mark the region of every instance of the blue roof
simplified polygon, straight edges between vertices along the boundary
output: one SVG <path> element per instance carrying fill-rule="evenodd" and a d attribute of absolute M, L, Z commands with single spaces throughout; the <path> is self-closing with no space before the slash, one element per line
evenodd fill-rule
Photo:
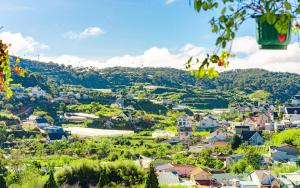
<path fill-rule="evenodd" d="M 65 133 L 49 133 L 48 135 L 50 140 L 60 140 L 64 137 L 62 136 L 66 136 Z"/>
<path fill-rule="evenodd" d="M 63 128 L 56 126 L 52 126 L 44 128 L 45 131 L 49 133 L 64 133 L 64 132 Z"/>
<path fill-rule="evenodd" d="M 38 123 L 48 123 L 48 122 L 45 118 L 41 117 L 38 117 L 34 120 Z"/>

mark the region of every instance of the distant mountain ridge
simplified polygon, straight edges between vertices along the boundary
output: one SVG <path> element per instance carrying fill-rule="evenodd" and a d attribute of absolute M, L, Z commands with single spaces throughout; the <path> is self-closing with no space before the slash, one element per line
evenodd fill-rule
<path fill-rule="evenodd" d="M 190 75 L 188 71 L 181 70 L 170 68 L 134 68 L 118 67 L 101 69 L 99 70 L 91 68 L 74 68 L 70 66 L 59 65 L 54 63 L 45 63 L 31 60 L 21 59 L 21 66 L 24 68 L 29 70 L 26 78 L 15 77 L 16 82 L 20 82 L 26 86 L 40 85 L 45 88 L 49 82 L 57 84 L 57 88 L 59 84 L 66 84 L 81 85 L 88 88 L 108 88 L 117 89 L 121 87 L 129 86 L 135 83 L 145 83 L 153 85 L 163 86 L 177 88 L 196 87 L 200 87 L 203 89 L 217 89 L 225 91 L 238 90 L 248 93 L 252 93 L 257 90 L 264 90 L 270 92 L 274 99 L 287 100 L 293 95 L 300 91 L 300 75 L 298 74 L 275 72 L 271 72 L 260 69 L 244 69 L 228 71 L 220 73 L 219 77 L 211 80 L 209 79 L 197 79 Z M 15 57 L 11 57 L 12 63 L 15 61 Z"/>

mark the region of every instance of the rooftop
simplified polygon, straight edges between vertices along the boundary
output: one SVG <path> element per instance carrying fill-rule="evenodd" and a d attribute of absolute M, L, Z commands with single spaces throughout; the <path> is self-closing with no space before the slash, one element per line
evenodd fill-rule
<path fill-rule="evenodd" d="M 286 107 L 286 109 L 285 109 L 287 114 L 300 114 L 300 107 Z"/>
<path fill-rule="evenodd" d="M 255 133 L 259 133 L 262 137 L 262 132 L 258 131 L 242 131 L 242 136 L 243 140 L 249 140 Z"/>
<path fill-rule="evenodd" d="M 158 181 L 160 185 L 173 185 L 180 184 L 179 178 L 178 175 L 171 172 L 160 172 L 158 176 Z"/>
<path fill-rule="evenodd" d="M 293 182 L 294 184 L 299 185 L 300 185 L 300 172 L 296 172 L 292 173 L 281 173 L 279 176 L 282 178 L 287 179 Z"/>
<path fill-rule="evenodd" d="M 41 117 L 38 117 L 34 120 L 38 123 L 48 123 L 48 122 L 45 118 Z"/>

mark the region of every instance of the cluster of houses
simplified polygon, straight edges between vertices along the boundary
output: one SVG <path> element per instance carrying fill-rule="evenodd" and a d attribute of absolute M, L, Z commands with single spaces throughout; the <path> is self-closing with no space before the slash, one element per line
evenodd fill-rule
<path fill-rule="evenodd" d="M 88 93 L 98 92 L 102 92 L 102 90 L 100 91 L 95 91 L 92 89 L 81 88 L 80 92 L 72 91 L 62 91 L 58 93 L 58 96 L 54 97 L 52 96 L 44 90 L 37 86 L 33 87 L 28 87 L 26 88 L 22 86 L 13 86 L 12 89 L 14 92 L 13 98 L 20 100 L 25 100 L 33 97 L 39 99 L 45 99 L 52 103 L 57 103 L 61 102 L 70 103 L 76 103 L 77 100 L 85 100 L 90 99 L 90 95 Z M 76 86 L 71 86 L 74 87 Z"/>
<path fill-rule="evenodd" d="M 41 132 L 46 134 L 47 136 L 47 141 L 49 142 L 57 140 L 67 139 L 69 135 L 69 133 L 65 131 L 62 127 L 58 126 L 54 126 L 52 125 L 43 117 L 31 115 L 27 120 L 22 122 L 22 125 L 28 125 L 33 126 L 39 129 Z"/>
<path fill-rule="evenodd" d="M 46 91 L 43 90 L 39 87 L 31 87 L 25 88 L 21 86 L 16 86 L 12 87 L 12 89 L 14 92 L 14 98 L 21 100 L 23 99 L 27 99 L 32 97 L 39 98 L 48 98 L 49 96 Z"/>
<path fill-rule="evenodd" d="M 284 144 L 280 146 L 265 146 L 266 139 L 263 134 L 263 131 L 272 132 L 276 132 L 291 128 L 295 128 L 300 127 L 300 95 L 296 95 L 291 99 L 289 103 L 285 104 L 278 110 L 271 105 L 262 105 L 256 108 L 255 113 L 249 113 L 249 117 L 243 117 L 243 122 L 231 122 L 218 120 L 218 114 L 202 114 L 201 118 L 197 117 L 185 116 L 177 118 L 177 124 L 178 136 L 169 131 L 163 130 L 156 130 L 152 135 L 153 138 L 164 138 L 171 144 L 181 142 L 186 144 L 188 140 L 188 153 L 195 156 L 205 149 L 217 148 L 224 148 L 228 147 L 234 136 L 238 136 L 244 145 L 252 146 L 265 151 L 260 162 L 262 169 L 266 169 L 275 164 L 279 164 L 287 166 L 300 166 L 300 152 L 298 148 L 288 144 Z M 257 170 L 251 173 L 238 176 L 234 174 L 224 173 L 210 169 L 201 168 L 191 165 L 185 165 L 168 163 L 166 164 L 154 164 L 160 184 L 189 186 L 196 185 L 200 187 L 239 187 L 243 188 L 268 187 L 272 188 L 289 187 L 294 188 L 300 187 L 300 172 L 288 173 L 282 173 L 276 176 L 272 171 L 266 170 Z M 225 168 L 243 158 L 245 154 L 237 154 L 225 156 L 214 152 L 211 157 L 218 159 L 223 162 Z M 194 134 L 205 131 L 210 132 L 209 136 L 200 138 L 202 140 L 196 140 Z M 253 108 L 244 109 L 243 114 L 249 111 L 253 112 Z M 240 110 L 243 108 L 239 108 L 235 110 Z"/>
<path fill-rule="evenodd" d="M 207 168 L 198 167 L 194 165 L 184 164 L 162 163 L 154 163 L 148 158 L 144 158 L 136 161 L 136 163 L 147 170 L 149 167 L 150 163 L 152 163 L 155 169 L 158 180 L 160 186 L 172 186 L 195 187 L 228 187 L 235 188 L 233 187 L 242 188 L 300 188 L 300 171 L 291 173 L 281 173 L 277 175 L 272 171 L 268 170 L 256 170 L 250 173 L 246 173 L 238 175 L 237 174 L 227 173 L 220 170 L 209 169 Z"/>

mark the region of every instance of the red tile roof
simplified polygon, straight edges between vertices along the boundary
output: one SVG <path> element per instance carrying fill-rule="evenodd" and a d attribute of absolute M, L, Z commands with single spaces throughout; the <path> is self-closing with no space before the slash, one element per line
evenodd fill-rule
<path fill-rule="evenodd" d="M 193 165 L 176 164 L 172 164 L 173 167 L 166 170 L 164 171 L 171 171 L 175 172 L 181 177 L 190 177 L 192 171 L 196 170 L 197 169 L 199 168 Z"/>

